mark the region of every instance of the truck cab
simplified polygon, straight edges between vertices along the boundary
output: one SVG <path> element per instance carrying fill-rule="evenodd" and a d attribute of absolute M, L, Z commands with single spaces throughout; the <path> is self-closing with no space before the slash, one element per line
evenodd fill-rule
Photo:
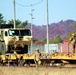
<path fill-rule="evenodd" d="M 28 49 L 31 44 L 31 38 L 32 40 L 31 31 L 29 29 L 21 28 L 17 28 L 15 29 L 5 29 L 4 32 L 4 39 L 6 46 L 6 51 L 10 53 L 12 53 L 15 49 L 17 52 L 18 53 L 22 53 L 20 54 L 28 53 Z"/>

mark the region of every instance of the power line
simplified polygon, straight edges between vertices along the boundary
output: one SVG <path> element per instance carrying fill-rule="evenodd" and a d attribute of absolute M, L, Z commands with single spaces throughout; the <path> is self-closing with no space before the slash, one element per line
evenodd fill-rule
<path fill-rule="evenodd" d="M 42 0 L 40 2 L 33 4 L 33 6 L 36 5 L 40 4 L 40 3 L 44 1 Z"/>
<path fill-rule="evenodd" d="M 24 7 L 31 7 L 31 4 L 29 5 L 24 5 L 20 4 L 17 2 L 15 3 L 18 5 Z M 34 4 L 32 4 L 32 6 L 34 6 L 39 4 L 44 1 L 42 0 Z"/>

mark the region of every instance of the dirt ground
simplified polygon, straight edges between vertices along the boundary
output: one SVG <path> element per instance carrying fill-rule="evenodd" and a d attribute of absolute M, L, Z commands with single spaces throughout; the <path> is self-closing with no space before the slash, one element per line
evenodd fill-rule
<path fill-rule="evenodd" d="M 0 65 L 0 75 L 76 75 L 76 68 L 60 68 L 52 67 L 54 68 L 48 67 L 38 67 L 40 68 L 32 67 L 1 67 Z"/>

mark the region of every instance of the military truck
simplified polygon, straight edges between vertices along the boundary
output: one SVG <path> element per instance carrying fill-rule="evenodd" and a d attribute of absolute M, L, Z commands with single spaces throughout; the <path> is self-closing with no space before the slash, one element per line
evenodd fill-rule
<path fill-rule="evenodd" d="M 32 38 L 30 29 L 24 28 L 14 28 L 16 29 L 9 27 L 11 28 L 7 28 L 8 26 L 9 25 L 5 25 L 7 26 L 4 30 L 2 27 L 1 32 L 3 34 L 0 34 L 4 37 L 2 37 L 1 42 L 4 42 L 4 46 L 2 46 L 5 47 L 5 51 L 4 49 L 5 53 L 13 53 L 15 49 L 19 55 L 20 54 L 28 53 L 29 47 L 31 44 L 31 40 Z M 1 48 L 2 48 L 2 47 L 1 47 Z"/>

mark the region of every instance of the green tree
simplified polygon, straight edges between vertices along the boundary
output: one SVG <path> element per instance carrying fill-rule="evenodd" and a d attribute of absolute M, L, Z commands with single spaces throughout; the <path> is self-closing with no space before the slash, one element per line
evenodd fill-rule
<path fill-rule="evenodd" d="M 21 24 L 21 22 L 18 18 L 16 21 L 16 27 Z M 8 24 L 13 24 L 14 26 L 14 20 L 12 19 L 8 21 Z"/>
<path fill-rule="evenodd" d="M 23 28 L 27 25 L 28 21 L 21 22 L 18 18 L 16 21 L 16 28 Z M 12 19 L 8 21 L 8 24 L 13 24 L 14 26 L 14 20 Z"/>
<path fill-rule="evenodd" d="M 0 13 L 0 24 L 5 24 L 6 22 L 3 18 L 5 17 Z"/>
<path fill-rule="evenodd" d="M 25 27 L 28 23 L 28 21 L 23 21 L 25 22 L 22 22 L 21 26 L 22 24 L 22 27 Z"/>
<path fill-rule="evenodd" d="M 55 37 L 54 42 L 55 43 L 62 43 L 62 39 L 61 39 L 60 35 L 59 35 Z"/>
<path fill-rule="evenodd" d="M 38 41 L 38 39 L 36 38 L 31 39 L 34 41 L 32 42 Z"/>
<path fill-rule="evenodd" d="M 42 43 L 46 44 L 47 43 L 47 39 L 45 37 L 42 41 Z"/>
<path fill-rule="evenodd" d="M 50 43 L 62 43 L 63 42 L 60 36 L 61 35 L 57 35 L 53 40 L 50 40 Z"/>
<path fill-rule="evenodd" d="M 50 44 L 53 44 L 54 43 L 54 39 L 51 39 L 50 42 Z"/>

